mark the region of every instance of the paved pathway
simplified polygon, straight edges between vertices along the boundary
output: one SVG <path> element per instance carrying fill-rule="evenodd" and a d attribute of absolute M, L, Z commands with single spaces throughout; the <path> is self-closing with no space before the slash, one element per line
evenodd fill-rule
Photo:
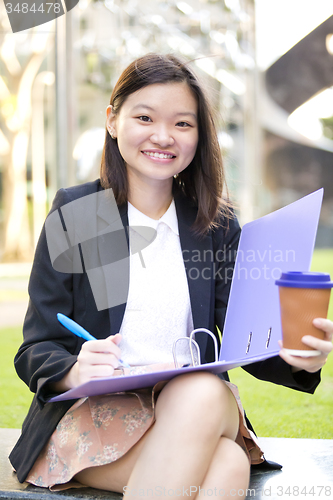
<path fill-rule="evenodd" d="M 30 272 L 31 264 L 25 263 L 16 263 L 14 264 L 0 264 L 0 328 L 11 326 L 21 326 L 23 322 L 27 307 L 28 301 L 27 293 L 28 279 Z M 17 292 L 17 299 L 15 296 L 15 292 Z"/>
<path fill-rule="evenodd" d="M 22 326 L 23 322 L 27 308 L 28 300 L 24 301 L 8 301 L 0 302 L 0 328 L 16 326 Z"/>

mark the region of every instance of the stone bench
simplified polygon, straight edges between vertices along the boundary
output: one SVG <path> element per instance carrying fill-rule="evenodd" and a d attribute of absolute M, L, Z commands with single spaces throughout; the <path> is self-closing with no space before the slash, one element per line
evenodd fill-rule
<path fill-rule="evenodd" d="M 277 471 L 252 469 L 250 484 L 246 498 L 267 499 L 289 499 L 296 498 L 304 500 L 312 500 L 333 498 L 333 440 L 270 438 L 260 438 L 259 440 L 267 458 L 283 464 L 283 469 Z M 0 499 L 17 500 L 53 500 L 60 496 L 62 500 L 119 500 L 122 495 L 92 488 L 71 489 L 60 492 L 51 492 L 47 489 L 35 487 L 26 483 L 20 484 L 17 479 L 8 460 L 8 456 L 20 433 L 18 429 L 0 429 Z M 202 492 L 200 496 L 209 496 L 216 499 L 236 496 L 234 491 L 223 493 L 207 490 L 206 495 Z M 150 496 L 133 496 L 133 500 L 136 498 L 141 500 Z M 161 494 L 162 499 L 168 496 Z"/>

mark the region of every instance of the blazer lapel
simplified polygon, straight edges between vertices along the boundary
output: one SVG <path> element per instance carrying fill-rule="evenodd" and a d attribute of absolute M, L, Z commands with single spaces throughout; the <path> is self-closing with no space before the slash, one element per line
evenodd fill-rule
<path fill-rule="evenodd" d="M 214 328 L 213 319 L 212 292 L 212 287 L 214 282 L 213 269 L 213 249 L 212 238 L 210 234 L 200 237 L 195 236 L 190 229 L 195 220 L 197 211 L 196 208 L 190 206 L 187 200 L 180 196 L 176 196 L 175 202 L 178 219 L 179 233 L 185 268 L 188 282 L 192 312 L 194 328 L 206 328 L 210 329 Z M 200 348 L 202 361 L 204 363 L 208 337 L 207 334 L 197 334 L 196 339 Z"/>
<path fill-rule="evenodd" d="M 110 202 L 106 199 L 102 198 L 102 203 L 99 204 L 97 212 L 100 234 L 102 231 L 102 236 L 98 238 L 98 249 L 100 261 L 102 265 L 99 271 L 102 275 L 100 277 L 106 285 L 102 287 L 107 296 L 108 303 L 104 304 L 108 309 L 110 324 L 110 334 L 114 335 L 119 332 L 125 311 L 129 284 L 129 245 L 127 229 L 128 225 L 127 207 L 127 203 L 115 208 L 112 201 L 110 207 Z M 110 252 L 112 260 L 110 263 Z"/>
<path fill-rule="evenodd" d="M 118 207 L 121 220 L 126 237 L 127 247 L 128 252 L 127 257 L 123 262 L 124 267 L 122 271 L 128 273 L 123 277 L 126 281 L 127 285 L 127 291 L 126 302 L 112 308 L 109 308 L 109 313 L 111 330 L 111 334 L 115 334 L 119 332 L 123 319 L 126 307 L 127 298 L 128 294 L 129 280 L 129 245 L 128 228 L 128 224 L 127 203 L 126 203 Z"/>

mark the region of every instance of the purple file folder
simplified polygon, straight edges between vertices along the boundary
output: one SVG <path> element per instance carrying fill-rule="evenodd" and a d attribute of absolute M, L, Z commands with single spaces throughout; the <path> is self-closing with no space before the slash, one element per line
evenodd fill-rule
<path fill-rule="evenodd" d="M 219 360 L 226 360 L 261 355 L 266 358 L 269 353 L 279 352 L 278 340 L 282 337 L 280 317 L 278 288 L 275 284 L 275 280 L 279 278 L 282 272 L 289 271 L 309 271 L 313 252 L 323 196 L 323 188 L 283 208 L 243 226 L 235 267 L 223 334 L 220 356 Z"/>
<path fill-rule="evenodd" d="M 159 381 L 171 379 L 180 374 L 198 371 L 209 371 L 216 374 L 274 356 L 279 352 L 278 340 L 281 339 L 281 332 L 278 289 L 275 282 L 283 271 L 308 271 L 310 267 L 323 196 L 323 188 L 277 211 L 244 225 L 239 246 L 227 312 L 219 361 L 198 366 L 173 369 L 141 374 L 106 378 L 93 380 L 50 399 L 52 402 L 137 389 L 152 386 Z"/>

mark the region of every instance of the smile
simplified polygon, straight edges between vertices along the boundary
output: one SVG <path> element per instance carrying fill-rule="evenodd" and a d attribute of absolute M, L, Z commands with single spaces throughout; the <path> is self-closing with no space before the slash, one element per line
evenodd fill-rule
<path fill-rule="evenodd" d="M 142 153 L 148 156 L 163 159 L 168 159 L 175 158 L 175 155 L 163 153 L 157 153 L 142 151 Z"/>

